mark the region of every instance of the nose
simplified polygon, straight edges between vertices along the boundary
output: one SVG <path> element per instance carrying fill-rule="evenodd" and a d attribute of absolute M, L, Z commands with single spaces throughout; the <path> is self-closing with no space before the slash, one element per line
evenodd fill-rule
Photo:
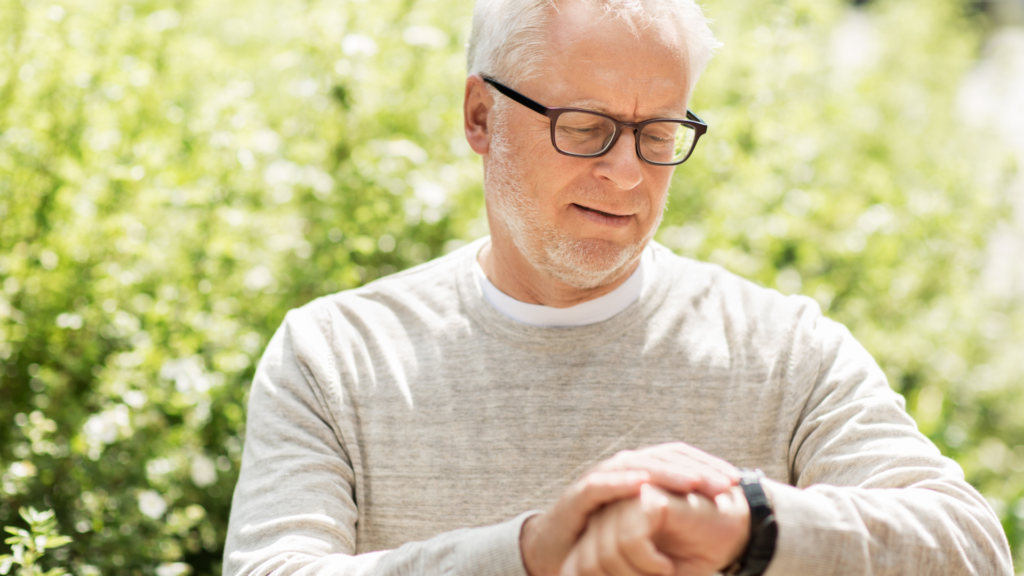
<path fill-rule="evenodd" d="M 621 134 L 610 150 L 604 155 L 599 157 L 595 169 L 595 175 L 600 178 L 608 180 L 622 190 L 631 190 L 640 184 L 643 180 L 642 161 L 636 153 L 635 137 L 634 130 L 627 128 Z"/>

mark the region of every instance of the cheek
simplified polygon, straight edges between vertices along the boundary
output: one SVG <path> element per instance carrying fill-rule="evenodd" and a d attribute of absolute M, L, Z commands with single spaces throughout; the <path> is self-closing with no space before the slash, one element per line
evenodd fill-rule
<path fill-rule="evenodd" d="M 672 181 L 672 175 L 673 171 L 669 170 L 667 174 L 653 174 L 649 181 L 651 185 L 649 189 L 650 191 L 648 195 L 652 210 L 656 214 L 660 212 L 664 207 L 666 203 L 670 186 Z"/>
<path fill-rule="evenodd" d="M 529 182 L 531 193 L 542 204 L 548 209 L 553 211 L 563 208 L 565 204 L 571 203 L 577 195 L 574 191 L 586 186 L 588 169 L 575 159 L 558 153 L 552 149 L 530 157 L 525 165 L 527 177 Z"/>

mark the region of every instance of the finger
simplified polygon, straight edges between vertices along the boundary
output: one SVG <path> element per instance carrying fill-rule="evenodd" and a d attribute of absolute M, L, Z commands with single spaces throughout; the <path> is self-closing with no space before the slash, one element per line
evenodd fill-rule
<path fill-rule="evenodd" d="M 622 471 L 592 472 L 571 485 L 555 505 L 555 517 L 563 519 L 565 528 L 569 531 L 574 540 L 585 528 L 588 516 L 602 506 L 611 502 L 635 496 L 639 493 L 641 485 L 650 481 L 650 475 L 647 471 L 626 470 Z"/>
<path fill-rule="evenodd" d="M 636 525 L 623 525 L 624 520 L 627 524 L 631 520 L 628 515 L 616 514 L 612 517 L 604 517 L 588 526 L 588 533 L 593 532 L 595 537 L 591 540 L 598 542 L 596 554 L 601 573 L 607 574 L 611 576 L 646 576 L 639 570 L 626 558 L 626 543 L 638 540 L 644 539 L 644 527 Z M 633 517 L 632 521 L 636 523 L 638 519 Z M 639 523 L 643 523 L 643 519 L 639 519 Z M 591 532 L 591 527 L 597 529 Z"/>
<path fill-rule="evenodd" d="M 718 509 L 715 502 L 700 494 L 692 493 L 680 496 L 670 496 L 665 517 L 666 528 L 670 530 L 683 525 L 692 527 L 701 525 L 718 516 Z"/>
<path fill-rule="evenodd" d="M 610 576 L 605 570 L 601 562 L 600 556 L 602 552 L 602 540 L 599 535 L 599 522 L 592 521 L 588 525 L 587 530 L 581 538 L 577 546 L 578 552 L 578 568 L 581 576 Z"/>
<path fill-rule="evenodd" d="M 673 442 L 651 447 L 652 455 L 663 456 L 680 455 L 700 462 L 708 466 L 738 482 L 738 469 L 730 463 L 720 458 L 714 456 L 697 448 L 682 442 Z"/>
<path fill-rule="evenodd" d="M 640 539 L 622 543 L 621 552 L 631 566 L 642 574 L 664 576 L 671 576 L 674 572 L 674 565 L 670 558 L 661 553 L 650 539 Z"/>
<path fill-rule="evenodd" d="M 578 545 L 572 549 L 562 565 L 559 576 L 582 576 L 579 564 L 579 545 Z"/>
<path fill-rule="evenodd" d="M 723 476 L 734 482 L 738 482 L 738 470 L 729 463 L 693 447 L 680 442 L 675 442 L 650 447 L 635 451 L 623 451 L 602 463 L 610 469 L 619 469 L 634 468 L 637 462 L 647 461 L 656 462 L 663 462 L 679 466 L 684 469 L 691 469 L 708 473 L 712 472 Z"/>
<path fill-rule="evenodd" d="M 618 542 L 618 548 L 622 556 L 634 571 L 643 573 L 670 576 L 673 571 L 673 564 L 669 558 L 658 551 L 652 541 L 652 535 L 661 530 L 668 510 L 669 499 L 667 494 L 650 485 L 643 485 L 636 508 L 621 507 L 616 509 L 620 517 L 617 533 L 610 536 Z M 615 550 L 615 544 L 605 539 L 605 550 Z M 635 510 L 635 514 L 628 514 Z"/>
<path fill-rule="evenodd" d="M 676 493 L 684 493 L 697 492 L 712 497 L 727 491 L 734 485 L 729 477 L 711 469 L 692 468 L 683 470 L 676 465 L 666 463 L 664 466 L 653 465 L 644 469 L 651 475 L 651 483 Z"/>
<path fill-rule="evenodd" d="M 726 491 L 734 485 L 732 478 L 713 467 L 693 459 L 681 453 L 664 449 L 661 454 L 646 451 L 624 451 L 609 459 L 598 464 L 593 470 L 598 471 L 629 470 L 644 470 L 652 476 L 652 483 L 677 493 L 687 493 L 696 491 L 712 497 Z"/>
<path fill-rule="evenodd" d="M 682 442 L 671 442 L 646 448 L 640 451 L 648 454 L 655 458 L 690 466 L 694 466 L 694 463 L 699 463 L 699 468 L 709 468 L 725 477 L 730 485 L 738 485 L 739 473 L 737 468 L 730 463 L 692 446 Z"/>
<path fill-rule="evenodd" d="M 647 521 L 646 529 L 644 535 L 650 535 L 660 530 L 663 524 L 665 515 L 668 509 L 669 503 L 668 495 L 656 487 L 649 484 L 645 484 L 641 486 L 639 498 L 640 510 Z"/>
<path fill-rule="evenodd" d="M 657 474 L 661 477 L 664 482 L 675 483 L 682 485 L 691 485 L 697 481 L 702 471 L 709 468 L 692 461 L 670 461 L 642 451 L 623 451 L 608 459 L 599 463 L 594 467 L 593 471 L 642 470 Z"/>
<path fill-rule="evenodd" d="M 718 510 L 714 500 L 709 499 L 703 495 L 697 494 L 687 494 L 685 499 L 693 513 L 697 515 L 712 515 L 717 514 Z"/>

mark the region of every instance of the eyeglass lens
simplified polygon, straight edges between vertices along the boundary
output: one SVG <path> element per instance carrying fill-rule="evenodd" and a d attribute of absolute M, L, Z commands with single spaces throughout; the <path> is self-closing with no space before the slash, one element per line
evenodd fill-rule
<path fill-rule="evenodd" d="M 609 147 L 615 131 L 615 124 L 609 119 L 601 115 L 574 111 L 564 113 L 558 116 L 555 126 L 555 145 L 560 151 L 575 155 L 590 156 L 602 153 Z M 691 126 L 674 121 L 658 121 L 644 125 L 638 136 L 640 154 L 645 160 L 658 163 L 671 163 L 683 161 L 689 154 L 694 144 L 696 132 Z"/>

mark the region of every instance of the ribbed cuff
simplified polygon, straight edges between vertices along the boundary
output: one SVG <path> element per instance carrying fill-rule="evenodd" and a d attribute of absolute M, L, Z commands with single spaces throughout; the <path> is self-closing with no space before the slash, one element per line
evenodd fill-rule
<path fill-rule="evenodd" d="M 843 548 L 849 544 L 850 532 L 837 531 L 829 522 L 836 503 L 825 495 L 812 491 L 802 490 L 792 486 L 763 478 L 762 483 L 770 492 L 771 501 L 778 528 L 778 535 L 775 552 L 764 576 L 789 576 L 807 574 L 825 576 L 843 573 Z"/>
<path fill-rule="evenodd" d="M 475 529 L 474 538 L 463 541 L 459 546 L 456 573 L 461 576 L 528 576 L 522 558 L 520 544 L 520 537 L 523 525 L 528 518 L 540 512 L 530 511 L 519 515 L 508 521 L 494 525 Z"/>

